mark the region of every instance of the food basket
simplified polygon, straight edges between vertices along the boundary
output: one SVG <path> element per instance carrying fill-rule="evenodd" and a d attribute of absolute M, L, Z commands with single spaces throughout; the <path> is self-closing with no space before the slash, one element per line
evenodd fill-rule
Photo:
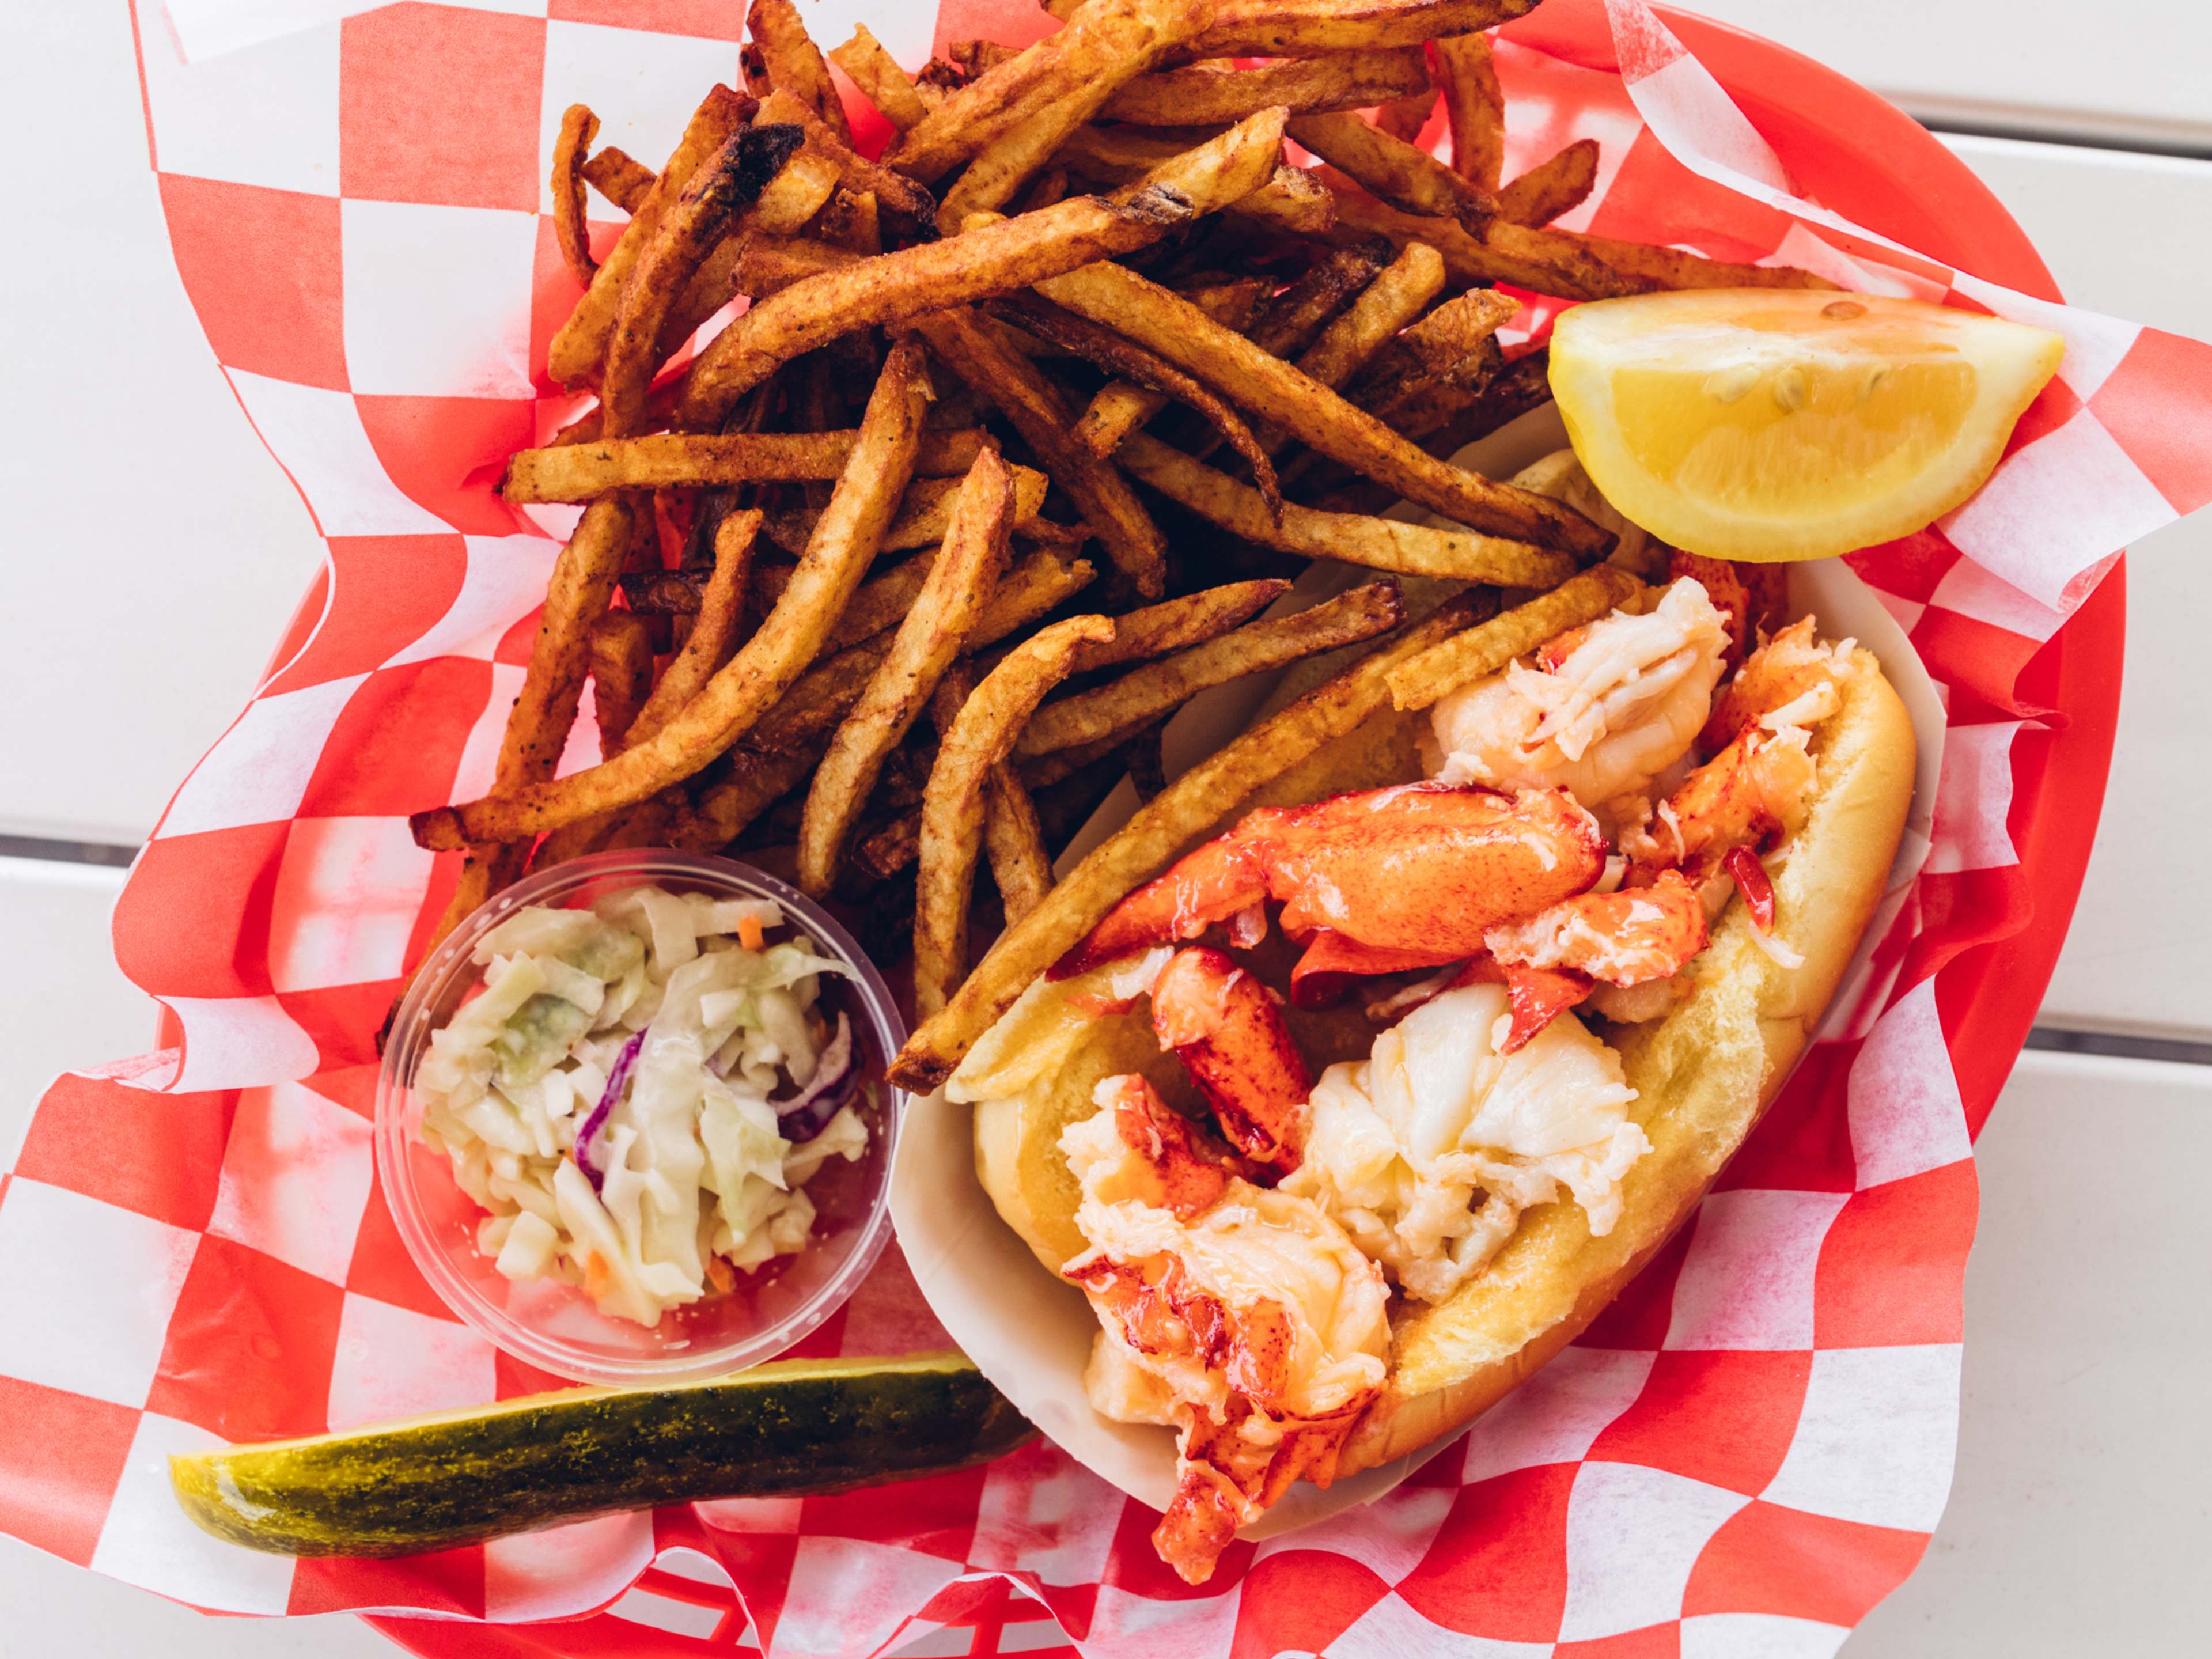
<path fill-rule="evenodd" d="M 165 1007 L 158 1052 L 52 1086 L 0 1192 L 0 1265 L 13 1285 L 0 1319 L 0 1526 L 43 1549 L 215 1612 L 356 1611 L 421 1655 L 589 1655 L 1001 1653 L 1826 1653 L 1914 1567 L 1943 1508 L 1957 1427 L 1960 1291 L 1977 1200 L 1971 1144 L 2015 1059 L 2063 936 L 2095 828 L 2118 703 L 2124 603 L 2119 564 L 2032 593 L 1931 533 L 1851 560 L 1949 695 L 1927 859 L 1876 923 L 1856 1018 L 1820 1043 L 1695 1219 L 1579 1344 L 1375 1504 L 1231 1553 L 1212 1584 L 1190 1589 L 1152 1558 L 1151 1516 L 1041 1442 L 988 1467 L 871 1495 L 695 1504 L 395 1562 L 297 1561 L 235 1552 L 192 1531 L 167 1492 L 166 1455 L 555 1387 L 452 1322 L 410 1266 L 374 1182 L 368 1132 L 377 1027 L 455 876 L 409 839 L 408 811 L 483 791 L 557 544 L 492 493 L 496 463 L 573 411 L 533 371 L 568 300 L 543 197 L 541 148 L 572 97 L 637 123 L 607 136 L 653 155 L 706 82 L 733 76 L 744 8 L 706 0 L 383 7 L 186 66 L 157 8 L 140 0 L 137 28 L 156 167 L 181 276 L 242 406 L 301 489 L 330 549 L 254 699 L 178 791 L 117 908 L 118 959 Z M 1798 248 L 1803 224 L 1687 167 L 1674 152 L 1711 127 L 1711 72 L 1800 195 L 1892 243 L 1938 293 L 1955 271 L 2055 302 L 2050 275 L 1997 200 L 1938 141 L 1873 94 L 1771 42 L 1635 0 L 1553 0 L 1500 34 L 1512 165 L 1591 133 L 1607 156 L 1597 193 L 1570 225 L 1748 258 Z M 2093 425 L 2140 489 L 2099 554 L 2212 495 L 2204 462 L 2160 427 L 2203 426 L 2204 349 L 2087 319 L 2109 361 L 2070 362 L 2015 439 L 2016 450 Z M 804 1353 L 886 1354 L 944 1344 L 896 1248 Z M 947 0 L 929 36 L 898 7 L 809 8 L 823 35 L 865 16 L 904 61 L 977 33 L 1023 40 L 1049 21 L 1012 0 Z M 585 721 L 567 763 L 592 758 Z"/>

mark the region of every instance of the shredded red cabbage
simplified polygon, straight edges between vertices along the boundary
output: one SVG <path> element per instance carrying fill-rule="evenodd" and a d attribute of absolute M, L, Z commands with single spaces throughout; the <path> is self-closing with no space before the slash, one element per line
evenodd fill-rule
<path fill-rule="evenodd" d="M 578 1132 L 574 1148 L 574 1160 L 597 1193 L 602 1190 L 603 1173 L 592 1158 L 591 1146 L 604 1122 L 621 1097 L 647 1034 L 641 1030 L 631 1036 L 620 1052 L 599 1100 Z"/>
<path fill-rule="evenodd" d="M 857 1092 L 861 1072 L 856 1062 L 857 1048 L 848 1016 L 841 1012 L 831 1039 L 821 1054 L 808 1081 L 797 1094 L 784 1100 L 769 1102 L 778 1114 L 780 1131 L 794 1144 L 803 1144 L 815 1138 Z"/>

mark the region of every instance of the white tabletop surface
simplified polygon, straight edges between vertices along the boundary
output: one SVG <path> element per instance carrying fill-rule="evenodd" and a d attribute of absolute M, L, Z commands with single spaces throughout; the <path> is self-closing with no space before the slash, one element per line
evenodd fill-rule
<path fill-rule="evenodd" d="M 236 712 L 322 550 L 299 500 L 252 434 L 211 358 L 173 271 L 147 155 L 125 7 L 110 3 L 10 8 L 0 88 L 16 129 L 69 168 L 24 175 L 17 254 L 0 268 L 0 356 L 15 393 L 0 462 L 17 603 L 0 668 L 0 834 L 42 855 L 78 840 L 127 847 L 143 836 L 176 781 Z M 1954 1498 L 1923 1568 L 1846 1645 L 1851 1657 L 2199 1651 L 2201 1623 L 2188 1595 L 2212 1539 L 2201 1475 L 2212 1452 L 2200 1405 L 2212 1382 L 2212 1334 L 2202 1271 L 2212 1231 L 2192 1176 L 2212 1158 L 2212 1067 L 2030 1053 L 1980 1144 L 1984 1217 L 1969 1276 L 1964 1424 Z M 1809 0 L 1712 0 L 1707 9 L 1813 52 L 1941 122 L 2177 150 L 2176 155 L 1970 136 L 1948 139 L 2020 217 L 2075 302 L 2212 338 L 2212 103 L 2203 92 L 2212 15 L 2166 0 L 2087 11 L 2042 0 L 1814 5 Z M 2122 728 L 2098 850 L 2044 1016 L 2047 1026 L 2212 1043 L 2212 869 L 2193 858 L 2212 793 L 2199 767 L 2212 667 L 2199 636 L 2212 590 L 2212 520 L 2152 537 L 2130 559 L 2130 638 Z M 122 872 L 41 858 L 0 857 L 0 924 L 38 950 L 0 952 L 0 1007 L 49 1011 L 0 1043 L 0 1152 L 10 1147 L 47 1077 L 143 1047 L 153 1012 L 108 958 L 105 924 Z M 0 1659 L 170 1652 L 179 1657 L 392 1652 L 354 1620 L 214 1621 L 0 1540 Z"/>

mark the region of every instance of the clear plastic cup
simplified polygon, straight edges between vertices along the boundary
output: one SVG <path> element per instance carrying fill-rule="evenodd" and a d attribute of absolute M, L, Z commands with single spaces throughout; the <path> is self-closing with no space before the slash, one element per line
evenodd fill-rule
<path fill-rule="evenodd" d="M 585 856 L 526 877 L 468 917 L 432 955 L 398 1008 L 386 1046 L 374 1104 L 377 1172 L 402 1240 L 434 1291 L 459 1318 L 515 1358 L 579 1381 L 613 1384 L 699 1380 L 765 1360 L 804 1339 L 840 1307 L 875 1262 L 890 1237 L 889 1181 L 905 1095 L 885 1082 L 884 1072 L 905 1037 L 903 1023 L 884 980 L 845 930 L 813 902 L 781 880 L 730 860 L 641 848 Z M 827 954 L 851 965 L 851 979 L 827 981 L 824 994 L 851 1016 L 864 1053 L 868 1150 L 855 1162 L 832 1158 L 805 1187 L 817 1212 L 809 1247 L 740 1275 L 734 1291 L 672 1310 L 653 1328 L 603 1315 L 583 1291 L 554 1277 L 515 1282 L 502 1276 L 475 1242 L 483 1212 L 455 1182 L 447 1156 L 420 1136 L 423 1103 L 412 1084 L 433 1031 L 448 1020 L 483 973 L 470 959 L 477 941 L 507 916 L 526 904 L 579 908 L 621 889 L 647 884 L 722 898 L 769 898 Z"/>

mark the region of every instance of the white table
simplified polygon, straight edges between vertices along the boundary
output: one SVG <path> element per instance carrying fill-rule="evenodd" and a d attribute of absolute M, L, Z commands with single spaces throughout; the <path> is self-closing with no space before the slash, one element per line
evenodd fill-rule
<path fill-rule="evenodd" d="M 0 1146 L 10 1146 L 51 1074 L 143 1047 L 152 1007 L 112 967 L 105 924 L 123 872 L 60 857 L 82 840 L 125 848 L 143 836 L 174 782 L 235 713 L 321 553 L 306 513 L 229 396 L 174 276 L 146 155 L 127 17 L 117 4 L 14 9 L 0 82 L 18 130 L 70 165 L 22 216 L 21 246 L 0 274 L 0 352 L 16 393 L 0 463 L 18 605 L 0 672 L 0 1006 L 19 1011 L 0 1049 Z M 2212 1331 L 2200 1266 L 2212 1241 L 2197 1172 L 2212 1160 L 2212 1066 L 2030 1052 L 1980 1144 L 1984 1217 L 1968 1282 L 1966 1401 L 1957 1484 L 1926 1563 L 1846 1646 L 1852 1658 L 2182 1651 L 2203 1638 L 2183 1587 L 2197 1582 L 2212 1522 L 2193 1478 L 2212 1458 L 2200 1404 L 2212 1382 Z M 1800 0 L 1711 0 L 1708 9 L 1802 46 L 1949 125 L 2041 136 L 1950 139 L 2027 226 L 2072 299 L 2163 326 L 2212 338 L 2212 108 L 2201 92 L 2212 20 L 2175 0 L 2146 0 L 2094 21 L 2057 3 L 1877 0 L 1842 10 Z M 2120 739 L 2098 851 L 2043 1018 L 2051 1030 L 2135 1035 L 2212 1050 L 2212 869 L 2195 857 L 2212 789 L 2194 767 L 2212 676 L 2201 619 L 2212 611 L 2212 520 L 2153 537 L 2130 560 L 2130 656 Z M 213 1621 L 0 1540 L 0 1656 L 383 1655 L 392 1649 L 354 1620 Z"/>

